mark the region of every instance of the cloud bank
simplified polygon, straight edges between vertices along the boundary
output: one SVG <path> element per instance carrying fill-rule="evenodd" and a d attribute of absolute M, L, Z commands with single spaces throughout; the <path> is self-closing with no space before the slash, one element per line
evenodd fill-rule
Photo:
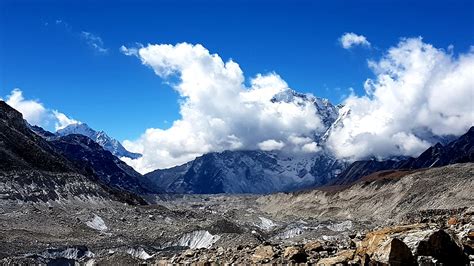
<path fill-rule="evenodd" d="M 124 146 L 129 150 L 143 154 L 141 158 L 135 160 L 123 159 L 140 172 L 144 173 L 159 168 L 164 168 L 184 163 L 206 152 L 242 149 L 278 150 L 286 148 L 303 152 L 312 152 L 312 149 L 302 147 L 309 143 L 294 143 L 288 140 L 293 137 L 305 138 L 316 131 L 324 130 L 320 119 L 316 113 L 315 106 L 298 98 L 287 102 L 271 102 L 273 95 L 290 90 L 285 81 L 275 73 L 260 74 L 250 80 L 249 87 L 244 84 L 245 78 L 238 64 L 231 60 L 225 62 L 216 54 L 212 54 L 201 45 L 182 43 L 175 45 L 150 45 L 135 50 L 122 46 L 121 51 L 127 55 L 135 55 L 147 66 L 153 69 L 156 74 L 165 80 L 178 76 L 179 82 L 174 87 L 181 97 L 180 113 L 182 118 L 173 122 L 171 128 L 164 130 L 150 127 L 138 140 L 124 141 Z"/>
<path fill-rule="evenodd" d="M 340 44 L 341 44 L 344 49 L 349 49 L 355 46 L 361 46 L 370 47 L 371 45 L 370 43 L 365 36 L 361 35 L 358 35 L 352 32 L 350 33 L 344 33 L 339 39 Z"/>
<path fill-rule="evenodd" d="M 136 48 L 120 47 L 124 54 L 138 57 L 143 64 L 151 68 L 157 75 L 166 80 L 176 76 L 180 79 L 174 88 L 182 96 L 180 110 L 182 118 L 174 122 L 171 128 L 164 130 L 150 127 L 139 139 L 124 141 L 126 149 L 144 154 L 142 158 L 135 160 L 125 159 L 129 164 L 142 173 L 159 168 L 166 168 L 186 162 L 204 153 L 215 151 L 243 149 L 282 150 L 297 152 L 319 152 L 323 144 L 338 157 L 351 160 L 373 157 L 382 158 L 401 155 L 416 156 L 435 142 L 436 136 L 461 135 L 474 124 L 473 99 L 474 77 L 474 58 L 472 50 L 458 56 L 423 42 L 421 38 L 402 39 L 397 46 L 390 48 L 382 58 L 368 63 L 376 78 L 367 80 L 364 85 L 365 96 L 350 95 L 345 101 L 338 120 L 332 129 L 326 143 L 316 143 L 311 137 L 312 132 L 325 131 L 313 105 L 298 101 L 282 102 L 271 101 L 273 96 L 289 89 L 285 81 L 275 73 L 260 74 L 250 80 L 250 86 L 244 85 L 244 75 L 238 64 L 231 60 L 225 62 L 216 54 L 212 54 L 202 46 L 183 43 L 175 45 L 152 45 Z M 341 43 L 349 48 L 355 45 L 370 45 L 365 37 L 350 33 L 341 37 Z"/>
<path fill-rule="evenodd" d="M 397 46 L 390 48 L 386 54 L 378 61 L 369 61 L 369 66 L 376 75 L 376 79 L 367 79 L 364 86 L 366 95 L 360 97 L 353 94 L 345 100 L 341 119 L 332 131 L 327 144 L 339 158 L 358 159 L 374 156 L 380 158 L 399 155 L 416 156 L 433 144 L 432 136 L 460 135 L 466 132 L 474 123 L 474 49 L 458 56 L 423 42 L 421 38 L 402 39 Z"/>
<path fill-rule="evenodd" d="M 17 110 L 22 113 L 23 117 L 29 124 L 43 127 L 49 129 L 53 124 L 56 131 L 63 128 L 70 124 L 79 123 L 81 122 L 68 117 L 64 114 L 56 110 L 47 109 L 39 100 L 31 100 L 23 98 L 23 93 L 20 89 L 16 88 L 6 97 L 5 102 L 9 105 Z"/>

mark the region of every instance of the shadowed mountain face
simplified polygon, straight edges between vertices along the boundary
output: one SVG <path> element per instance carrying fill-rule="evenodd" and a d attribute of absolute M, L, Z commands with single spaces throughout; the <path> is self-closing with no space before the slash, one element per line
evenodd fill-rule
<path fill-rule="evenodd" d="M 233 151 L 214 152 L 203 155 L 188 163 L 167 169 L 159 169 L 145 175 L 147 182 L 152 188 L 165 191 L 169 193 L 211 194 L 222 193 L 270 193 L 280 191 L 290 191 L 323 185 L 343 169 L 346 164 L 336 159 L 327 152 L 323 151 L 310 154 L 298 154 L 273 151 L 249 150 Z M 316 112 L 321 119 L 321 128 L 314 132 L 310 137 L 316 141 L 320 140 L 332 123 L 337 119 L 339 110 L 326 99 L 319 98 L 309 95 L 298 93 L 289 89 L 279 93 L 272 98 L 271 102 L 293 102 L 308 103 L 314 105 Z"/>
<path fill-rule="evenodd" d="M 297 156 L 287 156 L 283 153 L 279 152 L 251 151 L 226 151 L 218 153 L 209 153 L 183 165 L 167 169 L 153 171 L 145 175 L 146 181 L 152 189 L 158 189 L 170 193 L 213 194 L 220 193 L 268 193 L 280 191 L 290 191 L 326 185 L 346 185 L 375 172 L 384 170 L 403 169 L 411 170 L 423 168 L 443 166 L 456 163 L 474 162 L 473 148 L 474 128 L 471 128 L 466 134 L 444 146 L 439 143 L 428 149 L 417 158 L 379 161 L 374 160 L 356 161 L 348 166 L 345 162 L 335 159 L 328 153 L 324 151 L 315 155 Z"/>
<path fill-rule="evenodd" d="M 53 172 L 74 172 L 72 164 L 58 154 L 50 144 L 40 136 L 31 131 L 20 113 L 9 106 L 4 102 L 0 100 L 0 170 L 6 171 L 13 170 L 20 170 L 31 169 L 48 171 Z"/>
<path fill-rule="evenodd" d="M 143 187 L 140 182 L 142 175 L 135 171 L 135 170 L 103 148 L 91 139 L 85 136 L 72 134 L 54 139 L 49 142 L 65 157 L 69 160 L 85 175 L 95 176 L 101 182 L 109 186 L 139 194 L 144 194 L 151 192 Z"/>
<path fill-rule="evenodd" d="M 277 191 L 291 191 L 299 189 L 323 185 L 344 167 L 343 163 L 324 153 L 313 155 L 290 156 L 280 152 L 250 151 L 226 151 L 218 153 L 209 153 L 183 165 L 167 169 L 154 171 L 145 175 L 148 180 L 155 188 L 164 190 L 169 193 L 215 194 L 220 193 L 269 193 Z"/>
<path fill-rule="evenodd" d="M 130 192 L 139 192 L 139 189 L 133 190 L 132 184 L 138 183 L 138 176 L 132 176 L 134 171 L 129 168 L 123 167 L 122 173 L 110 165 L 118 160 L 108 152 L 101 161 L 91 161 L 101 166 L 105 164 L 101 171 L 90 171 L 87 164 L 79 164 L 80 160 L 71 160 L 71 152 L 64 152 L 57 147 L 62 147 L 58 142 L 69 147 L 68 151 L 72 151 L 74 145 L 79 145 L 82 149 L 76 149 L 79 154 L 91 151 L 90 146 L 94 147 L 96 154 L 102 154 L 106 152 L 97 144 L 84 145 L 88 142 L 79 144 L 72 139 L 48 141 L 38 134 L 30 130 L 29 126 L 23 119 L 22 115 L 4 102 L 0 100 L 0 180 L 2 184 L 0 194 L 2 198 L 17 199 L 32 201 L 42 201 L 79 198 L 84 199 L 116 200 L 136 204 L 144 204 L 143 199 Z M 129 179 L 123 184 L 110 186 L 100 178 L 107 176 L 113 180 L 118 175 L 125 175 L 129 173 Z M 66 144 L 68 140 L 71 144 Z"/>
<path fill-rule="evenodd" d="M 411 170 L 425 168 L 438 167 L 457 163 L 474 162 L 474 127 L 471 127 L 468 132 L 457 139 L 443 146 L 443 145 L 439 143 L 429 148 L 419 156 L 416 158 L 410 158 L 402 160 L 391 160 L 379 161 L 373 160 L 357 161 L 348 166 L 331 184 L 334 185 L 346 185 L 352 183 L 364 176 L 369 175 L 378 171 L 400 169 Z"/>

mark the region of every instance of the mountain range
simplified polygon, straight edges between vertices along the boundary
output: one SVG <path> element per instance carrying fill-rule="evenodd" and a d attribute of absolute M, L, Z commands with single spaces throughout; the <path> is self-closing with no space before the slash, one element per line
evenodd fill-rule
<path fill-rule="evenodd" d="M 327 100 L 299 93 L 289 89 L 274 96 L 272 101 L 297 102 L 309 102 L 315 106 L 316 111 L 321 119 L 324 129 L 313 134 L 313 139 L 320 144 L 321 149 L 318 153 L 302 154 L 288 153 L 284 151 L 263 151 L 257 150 L 216 152 L 205 154 L 188 163 L 167 169 L 159 169 L 144 175 L 151 190 L 162 191 L 169 193 L 210 194 L 221 193 L 269 193 L 279 191 L 285 192 L 330 185 L 339 185 L 348 184 L 377 171 L 396 169 L 416 169 L 440 166 L 456 163 L 473 161 L 472 136 L 472 128 L 466 134 L 446 145 L 439 143 L 425 151 L 417 158 L 390 158 L 386 160 L 366 160 L 350 162 L 336 158 L 331 152 L 325 149 L 324 143 L 328 136 L 335 127 L 342 126 L 342 121 L 345 117 L 350 115 L 350 110 L 342 106 L 334 106 Z M 453 137 L 437 137 L 425 131 L 426 138 L 447 143 Z"/>
<path fill-rule="evenodd" d="M 105 149 L 109 151 L 114 155 L 118 157 L 127 157 L 133 159 L 141 158 L 141 154 L 131 152 L 125 149 L 118 140 L 110 137 L 103 131 L 97 131 L 92 129 L 85 123 L 75 123 L 69 125 L 64 128 L 57 130 L 56 134 L 60 136 L 64 136 L 68 135 L 75 134 L 83 135 L 93 140 Z"/>
<path fill-rule="evenodd" d="M 80 135 L 58 136 L 37 127 L 33 130 L 22 117 L 21 113 L 12 108 L 4 102 L 0 100 L 0 177 L 3 182 L 0 191 L 0 196 L 4 199 L 15 199 L 24 200 L 28 199 L 44 201 L 64 199 L 65 200 L 87 200 L 100 201 L 107 200 L 120 201 L 132 204 L 143 204 L 147 203 L 137 194 L 149 192 L 140 183 L 141 175 L 89 138 Z"/>
<path fill-rule="evenodd" d="M 337 158 L 322 146 L 318 153 L 290 153 L 283 151 L 239 150 L 208 153 L 182 165 L 166 169 L 160 169 L 141 175 L 118 158 L 126 155 L 136 158 L 141 155 L 126 151 L 120 143 L 103 132 L 94 130 L 84 123 L 70 125 L 54 134 L 36 126 L 31 126 L 22 119 L 20 114 L 3 102 L 2 107 L 7 124 L 21 128 L 23 133 L 22 138 L 28 138 L 28 142 L 17 140 L 10 146 L 29 145 L 40 148 L 38 152 L 28 146 L 16 150 L 24 153 L 3 152 L 1 165 L 9 169 L 16 165 L 16 169 L 27 169 L 28 165 L 37 161 L 32 155 L 39 154 L 42 163 L 33 165 L 33 170 L 37 166 L 42 170 L 44 160 L 52 162 L 45 164 L 51 167 L 56 165 L 77 173 L 112 189 L 137 195 L 143 195 L 160 193 L 187 194 L 247 193 L 262 194 L 277 192 L 286 192 L 330 185 L 345 185 L 353 183 L 362 177 L 376 172 L 397 169 L 410 170 L 441 166 L 456 163 L 473 161 L 473 128 L 464 135 L 446 145 L 439 143 L 428 149 L 417 158 L 392 158 L 384 161 L 372 160 L 364 160 L 351 163 Z M 313 103 L 322 120 L 325 129 L 313 135 L 322 143 L 329 132 L 348 111 L 332 105 L 329 101 L 288 90 L 275 96 L 271 101 L 293 101 L 295 97 Z M 5 146 L 12 141 L 5 135 Z"/>
<path fill-rule="evenodd" d="M 217 153 L 209 153 L 199 157 L 192 161 L 182 165 L 168 169 L 154 171 L 143 176 L 153 185 L 153 189 L 173 193 L 211 194 L 220 193 L 269 193 L 277 191 L 289 191 L 316 186 L 325 185 L 337 173 L 344 169 L 345 164 L 325 153 L 319 153 L 315 155 L 304 155 L 296 156 L 274 151 L 225 151 Z"/>
<path fill-rule="evenodd" d="M 158 177 L 142 176 L 92 139 L 80 134 L 58 135 L 27 124 L 19 112 L 0 100 L 0 247 L 0 260 L 5 263 L 22 264 L 72 265 L 77 263 L 118 264 L 132 264 L 160 262 L 190 264 L 192 259 L 200 259 L 247 264 L 264 262 L 268 263 L 307 262 L 328 265 L 341 262 L 346 264 L 353 259 L 396 265 L 398 256 L 403 256 L 406 265 L 414 265 L 415 258 L 432 258 L 445 264 L 464 265 L 472 251 L 472 210 L 472 168 L 473 154 L 473 127 L 464 135 L 446 145 L 436 144 L 416 158 L 400 158 L 383 162 L 375 161 L 359 161 L 348 166 L 322 151 L 315 156 L 291 155 L 282 152 L 246 151 L 228 151 L 206 154 L 184 165 L 154 172 Z M 267 195 L 158 195 L 154 193 L 265 193 L 294 190 L 333 183 L 342 185 L 289 193 L 274 193 Z M 388 221 L 405 225 L 373 232 L 367 231 L 385 225 Z M 397 170 L 395 166 L 412 171 Z M 379 241 L 373 242 L 373 234 Z"/>
<path fill-rule="evenodd" d="M 330 184 L 335 185 L 348 185 L 358 180 L 363 177 L 379 171 L 396 170 L 410 170 L 437 167 L 458 163 L 474 162 L 474 127 L 471 127 L 465 134 L 445 145 L 438 143 L 426 150 L 416 158 L 409 158 L 397 160 L 386 160 L 382 161 L 372 160 L 365 160 L 357 161 L 348 166 L 345 170 L 334 179 Z"/>

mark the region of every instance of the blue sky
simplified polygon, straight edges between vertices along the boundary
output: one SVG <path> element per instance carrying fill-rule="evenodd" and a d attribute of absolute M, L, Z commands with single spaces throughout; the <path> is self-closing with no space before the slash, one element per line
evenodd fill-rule
<path fill-rule="evenodd" d="M 455 52 L 466 52 L 474 42 L 474 6 L 473 1 L 376 1 L 256 1 L 123 1 L 117 2 L 93 1 L 18 1 L 0 0 L 0 96 L 5 97 L 14 88 L 20 88 L 26 98 L 39 99 L 45 106 L 58 110 L 95 128 L 104 130 L 120 140 L 136 138 L 148 128 L 168 128 L 171 122 L 179 118 L 178 94 L 136 58 L 123 55 L 119 50 L 120 45 L 132 46 L 136 43 L 154 44 L 186 42 L 203 44 L 211 53 L 217 53 L 225 60 L 232 58 L 240 65 L 247 79 L 259 73 L 276 72 L 294 89 L 330 99 L 335 104 L 340 102 L 351 86 L 357 94 L 363 94 L 363 82 L 374 75 L 367 67 L 367 59 L 378 59 L 388 48 L 397 44 L 400 38 L 422 36 L 424 41 L 440 48 L 446 48 L 452 43 Z M 364 35 L 373 44 L 371 48 L 357 47 L 348 50 L 341 47 L 338 39 L 344 32 L 353 32 Z M 103 52 L 91 46 L 91 39 L 85 38 L 83 31 L 101 39 Z"/>

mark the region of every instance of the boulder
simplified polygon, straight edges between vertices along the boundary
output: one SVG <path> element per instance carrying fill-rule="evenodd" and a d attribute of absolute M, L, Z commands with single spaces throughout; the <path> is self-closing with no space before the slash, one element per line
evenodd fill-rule
<path fill-rule="evenodd" d="M 427 239 L 420 241 L 416 250 L 416 255 L 421 256 L 429 256 L 434 258 L 440 263 L 447 265 L 464 265 L 469 263 L 466 255 L 464 254 L 462 246 L 449 234 L 443 230 L 438 230 L 430 235 Z"/>
<path fill-rule="evenodd" d="M 308 253 L 312 251 L 322 251 L 323 249 L 323 243 L 322 243 L 318 241 L 310 241 L 304 245 L 304 250 Z"/>
<path fill-rule="evenodd" d="M 401 239 L 408 234 L 413 237 L 410 240 L 416 239 L 424 237 L 427 233 L 419 235 L 425 229 L 424 226 L 416 224 L 417 225 L 390 227 L 368 233 L 363 241 L 359 243 L 356 253 L 360 261 L 365 261 L 368 259 L 373 262 L 394 265 L 416 265 L 416 261 L 414 257 L 411 248 L 405 243 Z"/>
<path fill-rule="evenodd" d="M 303 248 L 295 246 L 292 246 L 285 248 L 284 253 L 283 255 L 286 260 L 290 260 L 295 262 L 298 263 L 304 263 L 308 260 L 307 259 L 308 256 Z"/>
<path fill-rule="evenodd" d="M 183 255 L 186 257 L 194 257 L 196 253 L 195 250 L 191 249 L 189 249 L 185 251 Z"/>
<path fill-rule="evenodd" d="M 331 265 L 340 264 L 338 263 L 346 264 L 351 260 L 353 259 L 355 252 L 355 250 L 345 250 L 335 254 L 334 256 L 328 258 L 324 258 L 318 261 L 316 265 L 323 266 L 327 266 Z"/>
<path fill-rule="evenodd" d="M 447 224 L 448 226 L 455 225 L 459 222 L 458 221 L 455 217 L 452 217 L 448 219 Z"/>
<path fill-rule="evenodd" d="M 359 243 L 356 254 L 360 262 L 367 258 L 372 262 L 394 265 L 416 265 L 417 260 L 426 261 L 434 261 L 448 265 L 465 265 L 469 261 L 463 250 L 463 245 L 459 243 L 455 238 L 445 231 L 436 229 L 431 224 L 415 224 L 411 225 L 390 227 L 368 233 L 365 239 Z"/>
<path fill-rule="evenodd" d="M 254 253 L 251 258 L 254 263 L 264 262 L 267 261 L 267 262 L 273 258 L 274 254 L 273 247 L 269 245 L 265 245 L 267 246 L 260 246 L 255 249 Z"/>

